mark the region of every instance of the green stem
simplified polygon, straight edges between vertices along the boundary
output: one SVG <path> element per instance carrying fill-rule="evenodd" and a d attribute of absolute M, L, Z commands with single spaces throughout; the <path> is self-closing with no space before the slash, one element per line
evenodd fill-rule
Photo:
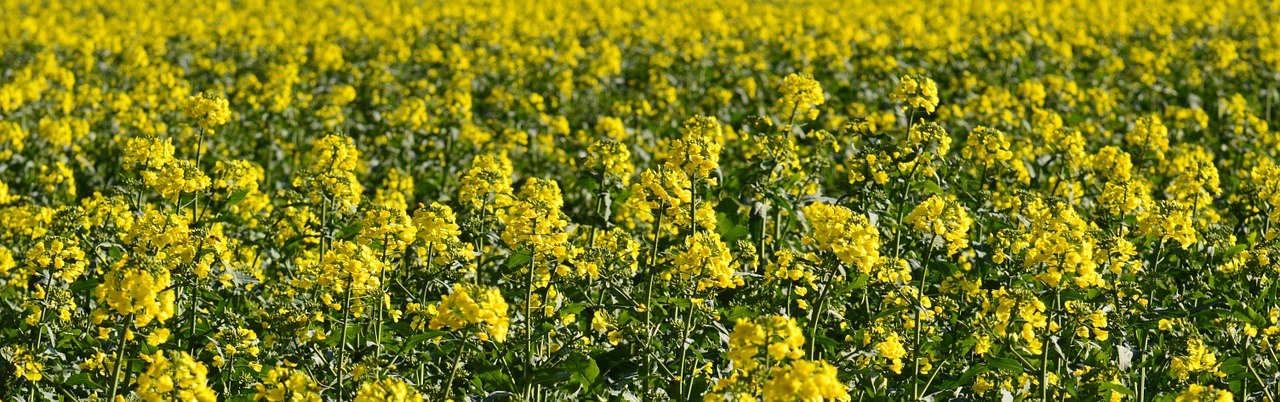
<path fill-rule="evenodd" d="M 205 132 L 205 130 L 202 126 L 199 131 L 195 162 L 195 168 L 202 171 L 200 164 L 202 157 L 202 151 L 203 139 Z M 198 216 L 199 204 L 199 190 L 193 193 L 194 201 L 193 199 L 192 218 L 192 224 L 195 224 Z"/>
<path fill-rule="evenodd" d="M 1050 339 L 1050 328 L 1052 325 L 1055 310 L 1050 310 L 1047 319 L 1045 331 L 1042 337 L 1041 354 L 1042 359 L 1041 364 L 1041 386 L 1042 400 L 1048 401 L 1049 389 L 1047 380 L 1049 356 L 1049 352 L 1048 343 Z M 1057 290 L 1055 287 L 1054 291 L 1057 295 Z"/>
<path fill-rule="evenodd" d="M 375 339 L 374 360 L 377 371 L 381 372 L 381 360 L 383 325 L 383 316 L 385 308 L 385 300 L 386 295 L 384 286 L 387 261 L 387 250 L 389 246 L 389 233 L 384 236 L 382 257 L 383 265 L 379 270 L 379 288 L 377 304 L 377 318 L 374 329 Z"/>
<path fill-rule="evenodd" d="M 191 338 L 190 343 L 188 346 L 193 353 L 197 347 L 195 338 L 196 336 L 198 316 L 197 312 L 198 308 L 198 297 L 197 290 L 193 285 L 189 293 L 190 302 L 190 306 L 188 310 L 190 333 Z"/>
<path fill-rule="evenodd" d="M 818 359 L 816 352 L 817 339 L 816 334 L 821 323 L 827 300 L 829 286 L 830 272 L 824 273 L 823 281 L 823 288 L 818 297 L 817 309 L 813 311 L 814 317 L 811 323 L 810 336 L 809 334 L 810 344 L 810 352 L 809 354 L 812 359 Z"/>
<path fill-rule="evenodd" d="M 120 335 L 119 343 L 117 345 L 116 358 L 113 370 L 113 380 L 111 388 L 111 396 L 110 400 L 115 401 L 118 394 L 121 372 L 127 340 L 123 331 Z M 130 315 L 125 317 L 126 322 L 131 323 L 127 326 L 131 327 L 132 319 L 132 315 Z"/>
<path fill-rule="evenodd" d="M 682 395 L 686 383 L 692 389 L 692 379 L 686 377 L 686 360 L 688 349 L 688 340 L 692 331 L 692 318 L 694 311 L 692 304 L 686 311 L 681 341 L 683 345 L 679 363 L 679 373 L 678 381 L 677 396 Z"/>
<path fill-rule="evenodd" d="M 661 228 L 662 223 L 665 212 L 660 207 L 654 229 L 654 238 L 653 249 L 651 253 L 650 263 L 647 267 L 647 281 L 644 306 L 645 312 L 645 329 L 643 342 L 644 346 L 644 366 L 643 381 L 648 385 L 650 378 L 650 374 L 653 370 L 652 354 L 650 350 L 651 346 L 652 324 L 652 312 L 653 308 L 652 304 L 653 285 L 655 278 L 660 244 Z"/>
<path fill-rule="evenodd" d="M 525 323 L 526 353 L 524 365 L 524 379 L 526 387 L 526 399 L 532 392 L 532 386 L 531 375 L 533 367 L 533 327 L 532 323 L 534 315 L 532 308 L 532 298 L 535 278 L 536 256 L 537 251 L 536 246 L 531 250 L 531 260 L 528 267 L 528 280 L 526 284 L 525 311 Z"/>
<path fill-rule="evenodd" d="M 464 335 L 463 343 L 455 355 L 455 358 L 452 365 L 450 374 L 445 384 L 445 395 L 444 400 L 448 401 L 451 398 L 453 389 L 452 384 L 453 380 L 457 377 L 457 373 L 461 364 L 462 357 L 467 351 L 467 347 L 469 346 L 470 336 L 468 335 Z"/>
<path fill-rule="evenodd" d="M 925 259 L 921 261 L 922 272 L 919 281 L 917 300 L 917 310 L 915 318 L 915 322 L 913 348 L 914 365 L 913 374 L 913 395 L 917 401 L 922 398 L 924 392 L 928 389 L 920 390 L 920 369 L 921 351 L 922 315 L 926 312 L 923 302 L 925 295 L 925 289 L 926 281 L 929 271 L 929 264 L 932 258 L 933 248 L 934 247 L 930 246 Z"/>
<path fill-rule="evenodd" d="M 339 393 L 339 399 L 343 398 L 345 389 L 344 371 L 347 363 L 346 343 L 348 331 L 352 294 L 351 284 L 348 281 L 345 292 L 343 307 L 343 315 L 341 337 L 339 341 L 339 358 L 338 367 Z"/>

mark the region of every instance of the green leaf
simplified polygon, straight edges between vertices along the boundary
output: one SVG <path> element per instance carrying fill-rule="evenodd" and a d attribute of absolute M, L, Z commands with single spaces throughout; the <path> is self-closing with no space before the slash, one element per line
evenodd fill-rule
<path fill-rule="evenodd" d="M 515 389 L 514 383 L 509 376 L 502 372 L 502 368 L 494 368 L 489 370 L 477 373 L 472 383 L 481 389 L 488 390 L 492 389 L 503 390 L 508 390 Z"/>
<path fill-rule="evenodd" d="M 226 206 L 233 206 L 244 200 L 249 192 L 249 189 L 243 189 L 234 193 L 228 198 L 226 202 Z"/>
<path fill-rule="evenodd" d="M 860 289 L 864 287 L 869 280 L 869 275 L 861 274 L 856 277 L 851 281 L 844 286 L 839 289 L 841 294 L 854 290 Z"/>
<path fill-rule="evenodd" d="M 361 230 L 364 225 L 358 223 L 350 225 L 344 227 L 339 230 L 339 233 L 336 237 L 343 240 L 350 240 L 354 238 Z"/>
<path fill-rule="evenodd" d="M 102 388 L 101 386 L 92 381 L 91 376 L 87 373 L 80 373 L 68 377 L 64 382 L 64 386 L 74 386 L 85 385 L 91 389 Z"/>
<path fill-rule="evenodd" d="M 1227 259 L 1232 257 L 1247 249 L 1247 245 L 1243 244 L 1238 244 L 1231 247 L 1223 252 L 1223 258 Z"/>
<path fill-rule="evenodd" d="M 522 250 L 509 255 L 504 265 L 508 268 L 515 268 L 527 265 L 532 261 L 532 253 L 526 250 Z"/>
<path fill-rule="evenodd" d="M 986 360 L 990 366 L 1015 373 L 1015 374 L 1022 373 L 1024 369 L 1020 362 L 1015 359 L 1001 358 L 993 356 L 988 356 Z"/>
<path fill-rule="evenodd" d="M 935 183 L 928 180 L 918 182 L 914 183 L 911 187 L 916 190 L 923 190 L 933 194 L 944 194 L 943 190 Z"/>
<path fill-rule="evenodd" d="M 563 306 L 559 311 L 562 316 L 570 314 L 576 314 L 582 311 L 586 308 L 586 305 L 582 303 L 573 303 Z"/>
<path fill-rule="evenodd" d="M 594 393 L 596 383 L 600 373 L 600 370 L 595 360 L 587 357 L 586 365 L 579 370 L 574 376 L 582 385 L 585 389 L 590 390 Z"/>
<path fill-rule="evenodd" d="M 723 213 L 717 213 L 716 217 L 717 221 L 717 233 L 719 233 L 724 243 L 729 244 L 733 244 L 739 240 L 744 238 L 750 235 L 750 231 L 747 227 L 732 221 L 728 216 Z"/>
<path fill-rule="evenodd" d="M 724 322 L 734 322 L 736 319 L 746 317 L 753 317 L 757 314 L 746 306 L 737 306 L 723 316 L 725 317 Z"/>
<path fill-rule="evenodd" d="M 94 278 L 83 278 L 71 286 L 70 290 L 74 293 L 78 293 L 96 288 L 99 283 L 98 279 Z"/>
<path fill-rule="evenodd" d="M 1246 371 L 1248 368 L 1240 363 L 1244 360 L 1239 357 L 1231 357 L 1222 362 L 1220 369 L 1221 372 L 1229 376 Z"/>
<path fill-rule="evenodd" d="M 429 331 L 418 334 L 411 337 L 401 346 L 401 350 L 411 350 L 419 344 L 433 338 L 447 334 L 445 331 Z"/>
<path fill-rule="evenodd" d="M 1129 396 L 1136 396 L 1135 392 L 1129 388 L 1123 385 L 1109 382 L 1101 382 L 1098 386 L 1100 393 L 1107 391 L 1113 391 Z"/>

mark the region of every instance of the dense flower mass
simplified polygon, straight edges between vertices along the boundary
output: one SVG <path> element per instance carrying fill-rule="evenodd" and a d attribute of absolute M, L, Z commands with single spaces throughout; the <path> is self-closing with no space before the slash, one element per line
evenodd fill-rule
<path fill-rule="evenodd" d="M 149 362 L 146 371 L 141 374 L 137 381 L 137 392 L 140 398 L 149 401 L 189 401 L 212 402 L 217 399 L 215 393 L 208 385 L 208 369 L 185 352 L 166 354 L 162 352 L 157 352 L 153 355 L 144 355 L 144 360 Z"/>
<path fill-rule="evenodd" d="M 931 242 L 937 244 L 936 248 L 944 248 L 948 257 L 968 245 L 968 235 L 972 220 L 956 201 L 935 195 L 916 206 L 906 218 L 906 222 L 919 231 L 935 239 Z"/>
<path fill-rule="evenodd" d="M 186 2 L 167 0 L 0 1 L 0 401 L 482 401 L 850 401 L 854 400 L 1169 401 L 1280 400 L 1280 132 L 1280 9 L 1271 1 L 868 1 L 350 0 Z"/>
<path fill-rule="evenodd" d="M 484 289 L 470 289 L 462 285 L 454 285 L 453 292 L 446 296 L 442 296 L 441 302 L 431 308 L 435 313 L 429 325 L 431 329 L 439 329 L 447 327 L 455 331 L 460 330 L 469 325 L 480 325 L 485 329 L 477 335 L 483 340 L 491 339 L 499 343 L 505 342 L 509 326 L 508 313 L 508 307 L 499 290 L 494 288 Z"/>
<path fill-rule="evenodd" d="M 866 217 L 854 214 L 850 209 L 841 206 L 822 203 L 815 203 L 804 207 L 805 215 L 814 229 L 812 233 L 804 238 L 804 243 L 816 245 L 820 249 L 834 254 L 842 263 L 851 265 L 864 274 L 870 272 L 880 259 L 879 250 L 880 246 L 879 231 L 871 225 Z"/>

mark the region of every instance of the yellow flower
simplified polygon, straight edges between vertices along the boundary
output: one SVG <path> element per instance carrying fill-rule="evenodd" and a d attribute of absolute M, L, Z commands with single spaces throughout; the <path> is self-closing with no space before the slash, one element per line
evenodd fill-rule
<path fill-rule="evenodd" d="M 504 155 L 479 154 L 472 160 L 471 166 L 461 178 L 458 199 L 463 205 L 472 210 L 479 210 L 486 205 L 488 209 L 498 209 L 506 207 L 510 202 L 512 190 L 511 185 L 511 178 L 513 170 L 510 160 Z"/>
<path fill-rule="evenodd" d="M 734 288 L 744 284 L 743 277 L 736 275 L 732 265 L 733 257 L 728 248 L 721 240 L 718 233 L 712 232 L 699 231 L 686 238 L 685 244 L 676 254 L 673 262 L 674 270 L 681 278 L 696 281 L 698 292 L 711 288 Z"/>
<path fill-rule="evenodd" d="M 763 401 L 789 402 L 797 400 L 809 402 L 834 401 L 847 401 L 850 397 L 844 384 L 838 380 L 836 369 L 828 363 L 824 361 L 797 360 L 786 366 L 775 368 L 770 379 L 765 382 L 763 389 Z"/>
<path fill-rule="evenodd" d="M 441 302 L 434 307 L 435 315 L 431 320 L 429 326 L 432 330 L 436 330 L 447 327 L 455 331 L 461 330 L 469 325 L 481 325 L 485 331 L 479 334 L 481 340 L 491 339 L 499 344 L 505 342 L 509 328 L 508 305 L 497 288 L 472 288 L 459 284 L 454 284 L 452 293 L 442 296 Z"/>
<path fill-rule="evenodd" d="M 825 102 L 825 96 L 820 84 L 809 74 L 789 74 L 784 78 L 779 91 L 780 96 L 774 109 L 784 121 L 792 121 L 798 117 L 810 120 L 815 119 L 820 111 L 816 108 Z"/>
<path fill-rule="evenodd" d="M 684 122 L 682 136 L 671 141 L 667 154 L 666 167 L 672 171 L 682 171 L 693 180 L 708 179 L 711 171 L 719 168 L 719 163 L 723 134 L 720 124 L 714 117 L 702 116 L 696 116 Z M 715 180 L 710 180 L 713 185 Z"/>
<path fill-rule="evenodd" d="M 815 245 L 821 250 L 833 253 L 842 263 L 852 265 L 864 274 L 869 274 L 880 261 L 879 246 L 879 231 L 871 225 L 866 216 L 856 215 L 849 208 L 818 202 L 804 207 L 803 211 L 812 228 L 811 234 L 803 238 L 804 244 Z"/>
<path fill-rule="evenodd" d="M 253 397 L 255 401 L 281 402 L 285 401 L 294 402 L 318 402 L 322 400 L 319 395 L 320 387 L 306 373 L 299 370 L 282 367 L 275 367 L 270 370 L 265 378 L 255 385 L 256 392 Z"/>
<path fill-rule="evenodd" d="M 593 313 L 592 324 L 591 323 L 592 329 L 598 332 L 603 333 L 608 330 L 610 326 L 609 323 L 607 314 L 598 310 Z"/>
<path fill-rule="evenodd" d="M 1012 160 L 1013 154 L 1009 149 L 1010 143 L 1003 131 L 983 126 L 978 126 L 972 130 L 961 153 L 962 157 L 977 162 L 981 162 L 981 166 L 990 167 L 1000 162 Z"/>
<path fill-rule="evenodd" d="M 226 124 L 232 118 L 228 100 L 220 95 L 210 92 L 203 92 L 199 94 L 189 97 L 184 105 L 184 113 L 186 117 L 196 120 L 201 127 L 207 130 Z"/>
<path fill-rule="evenodd" d="M 917 230 L 935 239 L 930 246 L 936 248 L 945 246 L 947 256 L 953 255 L 958 251 L 968 246 L 969 241 L 968 233 L 972 220 L 962 206 L 952 197 L 945 197 L 934 195 L 914 208 L 905 221 Z"/>
<path fill-rule="evenodd" d="M 907 352 L 902 343 L 901 337 L 896 333 L 890 333 L 881 341 L 875 345 L 880 357 L 887 359 L 890 363 L 890 369 L 896 373 L 900 374 L 903 367 L 902 358 L 906 356 Z"/>
<path fill-rule="evenodd" d="M 165 267 L 133 258 L 123 258 L 110 266 L 103 276 L 103 282 L 96 287 L 95 294 L 98 301 L 120 315 L 133 315 L 135 325 L 139 327 L 145 326 L 153 320 L 157 320 L 163 323 L 173 316 L 175 295 L 173 289 L 168 289 L 171 284 L 170 273 Z"/>
<path fill-rule="evenodd" d="M 372 382 L 362 383 L 353 402 L 415 402 L 423 400 L 422 396 L 412 387 L 402 380 L 394 378 L 387 378 Z"/>
<path fill-rule="evenodd" d="M 135 392 L 144 400 L 165 400 L 211 402 L 216 401 L 216 396 L 213 390 L 207 385 L 207 368 L 185 352 L 170 352 L 167 357 L 162 351 L 158 351 L 153 355 L 142 356 L 149 364 L 145 372 L 140 375 L 136 382 Z"/>
<path fill-rule="evenodd" d="M 630 162 L 631 154 L 626 145 L 613 139 L 606 138 L 598 141 L 588 147 L 588 154 L 584 166 L 592 172 L 601 176 L 606 184 L 615 183 L 624 187 L 629 185 L 631 176 L 634 172 L 634 165 Z"/>
<path fill-rule="evenodd" d="M 10 362 L 16 371 L 14 373 L 17 378 L 24 378 L 28 381 L 35 382 L 41 381 L 43 378 L 42 370 L 43 366 L 36 357 L 22 347 L 15 347 L 12 353 Z"/>
<path fill-rule="evenodd" d="M 1158 160 L 1163 160 L 1169 149 L 1168 130 L 1161 120 L 1158 116 L 1150 116 L 1140 118 L 1135 122 L 1134 127 L 1129 133 L 1125 135 L 1124 139 L 1127 144 L 1150 155 Z"/>
<path fill-rule="evenodd" d="M 798 327 L 794 319 L 773 315 L 753 319 L 739 318 L 729 336 L 729 349 L 728 356 L 735 369 L 744 372 L 751 372 L 760 366 L 759 359 L 761 348 L 765 348 L 767 353 L 775 364 L 780 364 L 783 359 L 800 359 L 803 355 L 804 338 L 802 330 Z"/>
<path fill-rule="evenodd" d="M 1217 390 L 1212 386 L 1206 387 L 1196 384 L 1190 384 L 1187 389 L 1180 393 L 1175 400 L 1177 402 L 1232 402 L 1235 396 L 1230 392 L 1226 390 Z"/>
<path fill-rule="evenodd" d="M 1170 369 L 1181 379 L 1186 380 L 1192 375 L 1197 373 L 1206 372 L 1212 373 L 1218 371 L 1218 363 L 1215 354 L 1207 348 L 1203 341 L 1198 339 L 1187 340 L 1185 355 L 1174 357 L 1170 365 Z"/>
<path fill-rule="evenodd" d="M 919 75 L 905 75 L 901 77 L 898 85 L 895 90 L 891 95 L 892 99 L 906 102 L 911 106 L 915 108 L 921 108 L 930 113 L 934 113 L 939 102 L 938 90 L 935 82 L 930 78 Z"/>

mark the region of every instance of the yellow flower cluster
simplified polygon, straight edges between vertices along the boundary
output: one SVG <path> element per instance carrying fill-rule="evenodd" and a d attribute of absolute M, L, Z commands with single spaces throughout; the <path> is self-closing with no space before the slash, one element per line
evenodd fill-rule
<path fill-rule="evenodd" d="M 1211 385 L 1207 387 L 1196 384 L 1190 384 L 1187 389 L 1177 395 L 1174 402 L 1230 402 L 1234 401 L 1234 394 L 1227 390 L 1217 390 Z"/>
<path fill-rule="evenodd" d="M 631 154 L 626 145 L 616 140 L 605 138 L 596 142 L 589 147 L 585 167 L 594 173 L 601 175 L 605 183 L 616 183 L 624 188 L 629 185 L 631 177 L 634 172 L 634 166 L 631 162 Z"/>
<path fill-rule="evenodd" d="M 702 291 L 713 288 L 721 289 L 742 286 L 744 282 L 741 276 L 736 275 L 733 266 L 733 257 L 728 248 L 717 233 L 704 231 L 699 231 L 686 238 L 684 246 L 675 254 L 672 264 L 674 273 L 684 280 L 692 280 L 696 282 L 697 291 Z M 663 276 L 670 277 L 670 273 Z"/>
<path fill-rule="evenodd" d="M 474 256 L 474 246 L 470 243 L 464 243 L 460 239 L 461 232 L 456 222 L 456 217 L 453 211 L 449 206 L 434 202 L 427 206 L 419 205 L 418 209 L 413 212 L 412 221 L 416 229 L 417 240 L 423 244 L 426 248 L 419 248 L 419 252 L 428 252 L 433 263 L 443 264 L 449 262 L 471 260 Z"/>
<path fill-rule="evenodd" d="M 377 381 L 362 383 L 355 397 L 354 402 L 417 402 L 424 399 L 416 390 L 403 380 L 392 378 L 386 378 Z"/>
<path fill-rule="evenodd" d="M 192 234 L 186 215 L 172 214 L 157 210 L 148 210 L 131 225 L 128 231 L 121 236 L 123 244 L 131 246 L 135 254 L 146 255 L 153 261 L 163 264 L 171 271 L 179 269 L 182 264 L 191 262 L 195 257 L 197 245 L 192 242 Z M 204 279 L 209 272 L 195 272 L 195 277 Z"/>
<path fill-rule="evenodd" d="M 765 316 L 754 319 L 740 318 L 735 323 L 734 329 L 729 336 L 729 347 L 728 358 L 733 363 L 734 369 L 743 372 L 752 372 L 761 366 L 759 360 L 762 348 L 771 360 L 779 363 L 784 359 L 799 359 L 803 357 L 804 336 L 794 319 L 780 316 Z"/>
<path fill-rule="evenodd" d="M 127 169 L 132 169 L 140 167 L 151 169 L 160 169 L 173 161 L 175 149 L 170 140 L 161 140 L 157 138 L 146 138 L 137 137 L 128 139 L 123 150 L 122 166 Z"/>
<path fill-rule="evenodd" d="M 1013 158 L 1013 154 L 1009 149 L 1010 143 L 1003 131 L 983 126 L 979 126 L 972 130 L 961 153 L 963 158 L 976 162 L 985 169 L 993 166 L 1001 162 L 1009 161 Z"/>
<path fill-rule="evenodd" d="M 428 308 L 428 313 L 433 315 L 429 324 L 430 329 L 436 330 L 447 327 L 451 330 L 458 331 L 470 325 L 479 325 L 483 327 L 483 331 L 476 334 L 482 340 L 492 340 L 498 343 L 506 342 L 509 326 L 508 306 L 500 291 L 495 288 L 474 288 L 459 284 L 454 284 L 452 293 L 444 296 L 439 304 Z"/>
<path fill-rule="evenodd" d="M 417 237 L 417 227 L 406 212 L 400 209 L 392 209 L 384 207 L 375 207 L 365 210 L 359 238 L 362 244 L 376 244 L 386 252 L 395 255 L 402 253 Z"/>
<path fill-rule="evenodd" d="M 381 287 L 385 264 L 368 246 L 344 240 L 332 242 L 327 251 L 319 259 L 302 265 L 297 275 L 291 280 L 291 284 L 297 289 L 312 289 L 317 287 L 323 302 L 331 309 L 339 310 L 343 308 L 344 294 L 349 291 L 352 298 L 351 310 L 358 318 L 365 310 L 364 296 L 373 294 Z"/>
<path fill-rule="evenodd" d="M 1177 356 L 1172 359 L 1170 366 L 1172 373 L 1180 379 L 1185 380 L 1189 379 L 1192 375 L 1200 373 L 1208 373 L 1215 374 L 1219 373 L 1220 365 L 1214 352 L 1207 347 L 1201 339 L 1191 339 L 1186 342 L 1185 355 Z"/>
<path fill-rule="evenodd" d="M 1193 210 L 1177 201 L 1163 201 L 1156 204 L 1154 210 L 1139 216 L 1140 233 L 1154 236 L 1164 241 L 1170 241 L 1178 244 L 1184 250 L 1189 248 L 1197 242 L 1197 233 L 1192 217 Z"/>
<path fill-rule="evenodd" d="M 123 258 L 110 266 L 103 276 L 103 282 L 96 287 L 95 295 L 98 302 L 121 316 L 132 315 L 135 325 L 139 327 L 145 326 L 153 320 L 163 323 L 174 315 L 174 307 L 175 295 L 173 289 L 168 289 L 172 283 L 168 268 L 154 264 L 148 264 L 144 261 L 134 258 Z"/>
<path fill-rule="evenodd" d="M 141 172 L 144 182 L 155 189 L 163 198 L 172 199 L 183 193 L 192 193 L 203 190 L 209 187 L 211 183 L 211 179 L 197 167 L 193 161 L 185 160 L 175 160 L 157 172 L 147 171 Z"/>
<path fill-rule="evenodd" d="M 273 367 L 267 374 L 255 387 L 254 401 L 283 402 L 322 402 L 319 394 L 320 388 L 318 384 L 304 372 L 283 367 Z"/>
<path fill-rule="evenodd" d="M 215 353 L 213 367 L 223 368 L 227 361 L 243 356 L 252 360 L 257 358 L 261 350 L 260 342 L 255 331 L 247 328 L 238 327 L 220 330 L 212 335 L 209 342 L 205 344 L 205 350 Z"/>
<path fill-rule="evenodd" d="M 151 355 L 143 355 L 144 360 L 149 363 L 146 370 L 136 380 L 136 393 L 143 400 L 151 402 L 168 401 L 187 401 L 214 402 L 218 398 L 208 384 L 208 369 L 185 352 L 170 352 L 167 357 L 163 351 L 158 351 Z"/>
<path fill-rule="evenodd" d="M 1089 233 L 1089 225 L 1074 209 L 1064 203 L 1057 203 L 1050 206 L 1038 199 L 1030 202 L 1025 207 L 1023 212 L 1030 225 L 1006 251 L 1013 253 L 1023 253 L 1023 266 L 1028 267 L 1041 266 L 1045 269 L 1036 279 L 1052 287 L 1059 287 L 1065 275 L 1074 274 L 1072 278 L 1074 284 L 1082 288 L 1102 286 L 1104 281 L 1097 270 L 1097 263 L 1094 257 L 1096 241 Z M 998 250 L 992 259 L 998 264 L 1003 263 L 1007 257 L 1004 250 Z"/>
<path fill-rule="evenodd" d="M 729 336 L 729 351 L 727 355 L 733 366 L 730 376 L 719 380 L 704 397 L 703 401 L 757 401 L 801 401 L 812 402 L 849 400 L 846 386 L 838 379 L 838 370 L 826 361 L 803 360 L 805 337 L 793 318 L 771 315 L 753 319 L 739 318 Z M 762 366 L 761 361 L 767 361 L 768 366 Z"/>
<path fill-rule="evenodd" d="M 782 249 L 776 251 L 767 268 L 764 273 L 765 280 L 769 283 L 780 280 L 802 281 L 811 286 L 815 278 L 813 265 L 818 257 L 812 253 L 798 255 L 793 250 Z"/>
<path fill-rule="evenodd" d="M 223 96 L 210 92 L 204 92 L 189 97 L 183 106 L 183 110 L 186 117 L 196 120 L 200 127 L 212 133 L 212 129 L 225 124 L 231 119 L 231 112 L 228 100 Z"/>
<path fill-rule="evenodd" d="M 327 135 L 316 141 L 309 152 L 310 162 L 306 169 L 295 172 L 292 181 L 294 186 L 305 190 L 315 203 L 333 203 L 334 207 L 331 211 L 346 212 L 354 212 L 360 202 L 364 188 L 355 173 L 360 163 L 360 152 L 348 137 L 337 135 Z"/>
<path fill-rule="evenodd" d="M 1157 160 L 1163 160 L 1169 149 L 1168 129 L 1158 116 L 1148 116 L 1137 119 L 1134 123 L 1133 129 L 1125 135 L 1124 140 L 1129 146 L 1142 151 L 1141 155 L 1148 155 Z"/>
<path fill-rule="evenodd" d="M 889 369 L 896 373 L 900 374 L 904 366 L 902 359 L 907 356 L 907 351 L 903 345 L 901 337 L 896 333 L 889 333 L 884 339 L 876 344 L 875 348 L 879 355 L 890 363 Z"/>
<path fill-rule="evenodd" d="M 510 203 L 512 190 L 511 184 L 512 168 L 511 162 L 504 154 L 496 155 L 485 153 L 476 156 L 472 161 L 470 167 L 461 178 L 458 192 L 460 202 L 469 209 L 475 210 L 504 208 Z"/>
<path fill-rule="evenodd" d="M 793 74 L 787 75 L 783 80 L 779 92 L 780 97 L 775 106 L 775 110 L 784 121 L 789 122 L 799 117 L 809 120 L 815 119 L 819 113 L 817 107 L 825 103 L 825 95 L 819 82 L 808 74 Z"/>
<path fill-rule="evenodd" d="M 915 207 L 906 218 L 906 222 L 933 239 L 932 248 L 945 248 L 947 257 L 953 255 L 958 251 L 968 246 L 969 240 L 969 231 L 972 220 L 962 206 L 952 197 L 946 197 L 935 195 Z"/>
<path fill-rule="evenodd" d="M 903 173 L 915 173 L 925 177 L 930 177 L 936 174 L 935 162 L 945 159 L 951 145 L 951 137 L 942 126 L 934 122 L 927 122 L 912 125 L 908 131 L 904 147 L 914 153 L 914 158 L 903 158 L 901 163 L 899 163 L 898 170 Z"/>
<path fill-rule="evenodd" d="M 703 116 L 696 116 L 685 121 L 683 125 L 682 136 L 672 140 L 668 147 L 666 165 L 668 170 L 684 172 L 690 179 L 695 181 L 706 179 L 715 186 L 715 180 L 709 177 L 711 171 L 719 168 L 719 164 L 723 135 L 721 126 L 715 117 Z"/>
<path fill-rule="evenodd" d="M 84 273 L 87 263 L 84 252 L 80 249 L 78 239 L 63 239 L 55 238 L 38 242 L 28 250 L 26 255 L 27 263 L 27 270 L 29 274 L 34 274 L 41 270 L 48 269 L 51 276 L 67 283 L 73 283 Z M 27 281 L 20 281 L 18 286 L 25 287 Z"/>
<path fill-rule="evenodd" d="M 899 81 L 899 83 L 894 91 L 891 95 L 892 99 L 905 102 L 914 108 L 924 109 L 928 113 L 934 113 L 940 101 L 936 84 L 931 78 L 920 75 L 903 75 Z"/>
<path fill-rule="evenodd" d="M 563 203 L 560 188 L 556 181 L 543 180 L 531 177 L 521 188 L 518 201 L 511 206 L 501 237 L 506 244 L 514 249 L 522 249 L 527 248 L 533 251 L 537 258 L 554 257 L 561 262 L 567 257 L 569 236 L 564 227 L 569 224 L 561 210 Z"/>
<path fill-rule="evenodd" d="M 1215 222 L 1219 219 L 1213 208 L 1208 208 L 1213 203 L 1213 197 L 1219 195 L 1221 191 L 1219 184 L 1219 173 L 1212 154 L 1202 147 L 1197 145 L 1187 145 L 1175 150 L 1172 162 L 1167 168 L 1175 175 L 1171 183 L 1169 183 L 1167 191 L 1173 195 L 1174 199 L 1185 205 L 1189 205 L 1194 213 L 1211 222 Z"/>
<path fill-rule="evenodd" d="M 850 401 L 850 396 L 845 385 L 838 380 L 836 368 L 824 361 L 796 360 L 785 366 L 774 368 L 771 378 L 765 382 L 763 389 L 763 400 L 767 402 L 789 402 L 798 400 L 805 402 L 838 401 Z"/>
<path fill-rule="evenodd" d="M 854 215 L 853 211 L 841 206 L 818 202 L 805 206 L 803 211 L 813 231 L 803 239 L 804 244 L 816 246 L 820 250 L 832 253 L 843 263 L 851 265 L 863 274 L 870 274 L 880 259 L 880 242 L 878 230 L 871 225 L 866 216 Z"/>
<path fill-rule="evenodd" d="M 647 170 L 640 173 L 639 180 L 631 185 L 631 195 L 627 200 L 627 204 L 641 212 L 641 218 L 647 221 L 651 221 L 655 218 L 651 214 L 655 211 L 672 217 L 680 215 L 681 208 L 692 202 L 692 183 L 687 175 L 680 171 L 667 169 Z"/>
<path fill-rule="evenodd" d="M 42 380 L 44 376 L 42 372 L 44 366 L 38 359 L 27 350 L 19 346 L 7 351 L 10 358 L 8 363 L 12 365 L 15 378 L 21 378 L 27 381 L 38 381 Z"/>
<path fill-rule="evenodd" d="M 17 152 L 22 152 L 25 148 L 24 140 L 27 135 L 26 131 L 15 121 L 0 121 L 0 160 L 9 160 Z"/>
<path fill-rule="evenodd" d="M 189 193 L 204 190 L 212 184 L 210 178 L 191 161 L 174 158 L 174 147 L 168 139 L 163 141 L 153 138 L 131 138 L 125 146 L 122 164 L 127 168 L 141 168 L 140 174 L 145 184 L 154 189 L 164 198 L 171 199 L 183 193 Z"/>

